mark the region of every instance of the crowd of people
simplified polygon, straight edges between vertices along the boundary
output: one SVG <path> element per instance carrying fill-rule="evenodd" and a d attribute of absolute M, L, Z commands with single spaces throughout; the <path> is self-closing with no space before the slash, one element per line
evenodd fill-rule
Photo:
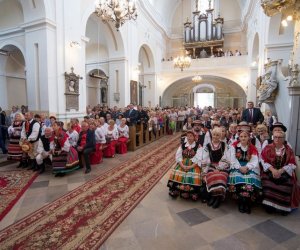
<path fill-rule="evenodd" d="M 209 112 L 203 112 L 195 120 L 188 117 L 183 128 L 184 133 L 181 139 L 181 144 L 176 153 L 176 166 L 172 169 L 167 186 L 169 187 L 169 195 L 175 198 L 179 196 L 186 199 L 199 200 L 214 208 L 218 208 L 227 196 L 237 201 L 239 212 L 244 213 L 251 213 L 251 208 L 254 203 L 262 203 L 268 213 L 279 212 L 283 215 L 286 215 L 299 206 L 300 198 L 300 191 L 295 170 L 297 165 L 294 153 L 290 145 L 285 139 L 287 128 L 281 123 L 275 120 L 269 112 L 264 117 L 259 108 L 254 107 L 253 102 L 249 101 L 248 108 L 237 114 L 232 110 L 217 110 L 212 117 Z"/>
<path fill-rule="evenodd" d="M 213 52 L 213 54 L 210 53 L 210 49 L 209 51 L 207 51 L 204 49 L 201 50 L 199 54 L 200 55 L 196 55 L 196 58 L 205 58 L 212 57 L 210 58 L 219 57 L 225 57 L 236 56 L 240 56 L 243 54 L 239 51 L 241 50 L 236 49 L 233 53 L 233 50 L 226 50 L 225 53 L 221 47 Z M 167 61 L 173 61 L 174 58 L 171 55 L 171 57 L 166 59 L 164 58 L 161 59 L 162 62 Z"/>
<path fill-rule="evenodd" d="M 115 157 L 116 152 L 122 154 L 127 153 L 127 145 L 129 138 L 129 127 L 141 123 L 144 129 L 155 136 L 156 132 L 166 126 L 167 134 L 171 135 L 177 132 L 182 133 L 180 144 L 175 156 L 177 164 L 171 171 L 168 183 L 169 193 L 174 198 L 179 196 L 186 199 L 200 200 L 217 209 L 227 196 L 237 200 L 238 208 L 241 213 L 251 213 L 252 203 L 262 203 L 269 213 L 279 211 L 284 215 L 288 214 L 299 205 L 300 196 L 295 170 L 297 166 L 295 156 L 290 145 L 286 140 L 286 127 L 269 111 L 263 115 L 259 108 L 254 107 L 253 102 L 249 101 L 247 109 L 219 108 L 206 107 L 202 109 L 198 107 L 162 108 L 158 107 L 150 108 L 130 104 L 124 108 L 102 106 L 98 105 L 94 107 L 88 106 L 84 119 L 80 124 L 78 118 L 73 118 L 66 125 L 52 116 L 48 118 L 43 114 L 23 113 L 13 108 L 8 120 L 6 115 L 1 111 L 1 134 L 0 138 L 2 150 L 9 160 L 19 161 L 18 167 L 27 168 L 43 173 L 46 165 L 51 165 L 53 173 L 57 176 L 61 176 L 80 168 L 85 168 L 85 173 L 90 173 L 92 164 L 100 164 L 103 157 Z M 5 135 L 8 134 L 9 143 L 6 150 Z M 6 123 L 11 119 L 11 124 Z"/>

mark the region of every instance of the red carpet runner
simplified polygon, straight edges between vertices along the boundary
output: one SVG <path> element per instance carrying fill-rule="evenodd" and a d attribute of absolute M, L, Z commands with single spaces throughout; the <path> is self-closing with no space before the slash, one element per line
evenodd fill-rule
<path fill-rule="evenodd" d="M 0 232 L 0 243 L 1 249 L 85 249 L 98 249 L 113 231 L 126 217 L 132 210 L 155 185 L 175 162 L 175 151 L 179 145 L 179 136 L 174 137 L 168 137 L 156 142 L 139 154 L 110 171 L 90 181 L 55 201 L 49 204 Z"/>
<path fill-rule="evenodd" d="M 31 184 L 37 176 L 37 173 L 31 171 L 25 170 L 15 170 L 11 171 L 0 171 L 0 222 L 7 213 L 8 213 L 18 200 Z"/>

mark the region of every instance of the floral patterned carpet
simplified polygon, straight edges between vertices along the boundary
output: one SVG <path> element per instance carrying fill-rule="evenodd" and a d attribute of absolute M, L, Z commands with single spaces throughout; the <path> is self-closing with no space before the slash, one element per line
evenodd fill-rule
<path fill-rule="evenodd" d="M 0 171 L 0 222 L 7 213 L 8 213 L 22 195 L 31 184 L 37 176 L 37 173 L 31 171 L 25 170 L 15 170 L 11 171 Z"/>
<path fill-rule="evenodd" d="M 14 224 L 1 231 L 0 232 L 0 241 L 1 249 L 98 249 L 101 245 L 116 228 L 155 185 L 175 162 L 175 152 L 179 144 L 179 136 L 174 136 L 160 144 L 155 143 L 153 147 L 149 147 L 126 162 L 86 183 L 55 201 L 45 206 Z"/>

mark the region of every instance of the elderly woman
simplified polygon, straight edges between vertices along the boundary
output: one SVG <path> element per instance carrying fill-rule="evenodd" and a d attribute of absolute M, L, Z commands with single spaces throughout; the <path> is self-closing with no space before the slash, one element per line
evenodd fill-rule
<path fill-rule="evenodd" d="M 175 198 L 179 195 L 184 198 L 191 198 L 197 201 L 200 190 L 201 184 L 201 170 L 198 164 L 201 163 L 202 155 L 202 148 L 200 144 L 196 140 L 196 136 L 193 131 L 190 130 L 186 132 L 187 134 L 186 141 L 181 144 L 176 153 L 176 166 L 172 169 L 167 186 L 169 187 L 169 195 Z"/>
<path fill-rule="evenodd" d="M 203 152 L 203 158 L 202 163 L 205 167 L 204 171 L 205 175 L 204 179 L 206 183 L 207 191 L 209 194 L 210 198 L 207 204 L 217 209 L 220 205 L 221 201 L 225 199 L 230 160 L 230 155 L 229 148 L 225 142 L 221 141 L 222 132 L 221 128 L 216 127 L 211 131 L 212 137 L 211 142 L 206 145 Z"/>
<path fill-rule="evenodd" d="M 126 118 L 122 118 L 121 120 L 121 124 L 117 127 L 119 135 L 118 140 L 117 147 L 117 151 L 119 154 L 123 154 L 127 153 L 127 143 L 129 136 L 129 129 L 127 125 L 126 124 Z"/>
<path fill-rule="evenodd" d="M 115 149 L 118 139 L 119 135 L 117 127 L 115 125 L 114 119 L 113 121 L 112 119 L 108 121 L 108 126 L 106 132 L 106 143 L 107 147 L 104 150 L 104 157 L 115 157 Z"/>
<path fill-rule="evenodd" d="M 71 146 L 69 141 L 68 139 L 68 135 L 62 129 L 59 122 L 55 121 L 52 125 L 54 137 L 52 142 L 51 142 L 50 146 L 53 151 L 52 155 L 53 155 L 52 161 L 53 173 L 57 176 L 61 176 L 65 175 L 65 173 L 71 172 L 79 168 L 79 163 L 77 151 Z"/>
<path fill-rule="evenodd" d="M 232 193 L 234 198 L 238 200 L 239 210 L 242 213 L 251 213 L 251 204 L 258 196 L 261 191 L 260 169 L 259 168 L 258 152 L 254 145 L 251 144 L 250 139 L 250 127 L 245 125 L 240 128 L 239 141 L 234 142 L 231 148 L 231 168 L 228 182 L 229 188 L 229 192 Z"/>
<path fill-rule="evenodd" d="M 299 188 L 298 188 L 295 174 L 296 164 L 295 156 L 293 151 L 289 145 L 284 143 L 285 139 L 285 133 L 282 131 L 273 132 L 273 142 L 264 148 L 261 155 L 261 162 L 264 170 L 261 176 L 264 196 L 263 203 L 267 212 L 271 213 L 277 210 L 283 215 L 286 215 L 291 212 L 292 208 L 295 208 L 299 206 L 299 202 L 292 198 L 299 196 Z"/>
<path fill-rule="evenodd" d="M 8 129 L 9 138 L 8 153 L 7 159 L 10 160 L 20 161 L 20 164 L 17 166 L 20 167 L 22 166 L 22 160 L 23 152 L 21 146 L 19 145 L 21 134 L 21 132 L 24 120 L 24 116 L 20 113 L 16 113 L 15 116 L 14 122 L 12 124 Z"/>

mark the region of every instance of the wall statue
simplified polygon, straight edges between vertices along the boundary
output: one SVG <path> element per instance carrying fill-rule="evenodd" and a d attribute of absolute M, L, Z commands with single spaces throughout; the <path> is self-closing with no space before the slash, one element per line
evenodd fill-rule
<path fill-rule="evenodd" d="M 74 73 L 74 69 L 75 68 L 71 67 L 71 73 L 69 73 L 65 72 L 65 86 L 66 106 L 66 110 L 74 109 L 78 110 L 79 108 L 79 79 L 81 79 L 83 78 L 79 76 Z"/>
<path fill-rule="evenodd" d="M 278 68 L 277 70 L 278 65 L 278 61 L 272 61 L 265 65 L 265 74 L 261 76 L 261 80 L 257 80 L 261 82 L 260 83 L 258 90 L 258 99 L 260 104 L 265 102 L 266 103 L 274 102 L 276 94 L 276 91 L 278 87 L 278 81 L 277 76 Z"/>

